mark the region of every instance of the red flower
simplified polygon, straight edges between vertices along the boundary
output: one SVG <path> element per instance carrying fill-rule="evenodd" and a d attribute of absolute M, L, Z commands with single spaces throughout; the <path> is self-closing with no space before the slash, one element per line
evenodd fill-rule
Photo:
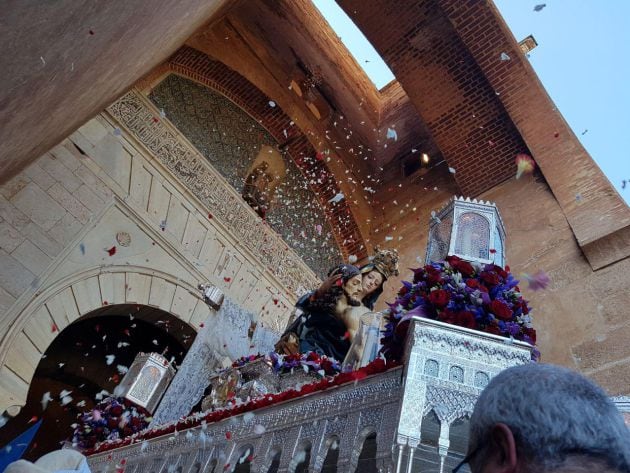
<path fill-rule="evenodd" d="M 512 311 L 507 304 L 502 301 L 498 300 L 493 300 L 490 305 L 490 311 L 497 316 L 500 320 L 511 320 L 513 314 Z"/>
<path fill-rule="evenodd" d="M 467 280 L 466 281 L 466 285 L 469 287 L 474 289 L 479 288 L 480 285 L 478 280 L 476 279 L 469 279 Z"/>
<path fill-rule="evenodd" d="M 307 355 L 307 361 L 319 362 L 320 361 L 320 357 L 316 352 L 312 351 Z"/>
<path fill-rule="evenodd" d="M 470 277 L 474 273 L 474 269 L 472 265 L 468 262 L 463 260 L 456 256 L 453 255 L 446 258 L 446 260 L 453 269 L 459 272 L 466 277 Z"/>
<path fill-rule="evenodd" d="M 533 343 L 535 344 L 536 342 L 536 330 L 533 328 L 524 328 L 523 331 L 525 334 L 531 338 Z"/>
<path fill-rule="evenodd" d="M 461 311 L 456 314 L 456 325 L 457 325 L 471 329 L 476 329 L 476 321 L 474 315 L 469 311 Z"/>
<path fill-rule="evenodd" d="M 403 287 L 399 290 L 398 294 L 399 296 L 403 296 L 407 294 L 409 290 L 407 286 L 403 285 Z"/>
<path fill-rule="evenodd" d="M 432 304 L 438 308 L 444 308 L 448 303 L 450 299 L 450 293 L 446 291 L 441 289 L 437 289 L 429 293 L 429 300 Z"/>
<path fill-rule="evenodd" d="M 438 314 L 438 320 L 439 320 L 443 322 L 451 324 L 455 324 L 455 323 L 457 319 L 457 314 L 448 309 L 445 309 Z"/>
<path fill-rule="evenodd" d="M 488 333 L 498 335 L 502 335 L 500 330 L 497 325 L 488 325 L 485 330 Z"/>
<path fill-rule="evenodd" d="M 430 265 L 425 266 L 426 278 L 429 286 L 440 284 L 444 281 L 441 276 L 441 271 L 437 269 Z"/>
<path fill-rule="evenodd" d="M 501 267 L 496 265 L 493 265 L 493 270 L 500 276 L 504 279 L 506 279 L 508 276 L 508 272 Z"/>
<path fill-rule="evenodd" d="M 485 272 L 485 271 L 481 273 L 480 277 L 485 283 L 491 285 L 489 286 L 494 286 L 499 284 L 500 280 L 497 274 L 493 272 Z"/>

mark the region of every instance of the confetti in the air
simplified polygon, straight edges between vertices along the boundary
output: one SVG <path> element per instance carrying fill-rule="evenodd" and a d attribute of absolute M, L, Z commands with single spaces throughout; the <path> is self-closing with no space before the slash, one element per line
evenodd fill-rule
<path fill-rule="evenodd" d="M 386 236 L 385 239 L 385 241 L 392 241 L 393 239 L 393 237 L 391 236 Z"/>
<path fill-rule="evenodd" d="M 393 128 L 388 128 L 387 131 L 387 135 L 386 135 L 388 139 L 392 139 L 395 141 L 397 141 L 397 134 L 396 130 L 392 129 Z"/>
<path fill-rule="evenodd" d="M 63 397 L 62 396 L 60 403 L 63 407 L 64 406 L 72 402 L 73 400 L 73 398 L 71 396 L 67 395 Z"/>
<path fill-rule="evenodd" d="M 358 259 L 356 255 L 349 255 L 348 260 L 350 264 L 352 264 L 356 263 Z"/>
<path fill-rule="evenodd" d="M 116 254 L 116 246 L 112 246 L 111 248 L 107 249 L 106 250 L 109 256 L 112 256 Z"/>
<path fill-rule="evenodd" d="M 533 10 L 536 12 L 539 12 L 543 10 L 546 6 L 546 4 L 539 4 L 535 5 Z"/>
<path fill-rule="evenodd" d="M 500 56 L 501 61 L 509 61 L 511 59 L 509 55 L 507 53 L 503 52 L 502 52 Z"/>
<path fill-rule="evenodd" d="M 516 156 L 515 160 L 517 167 L 516 179 L 519 179 L 522 175 L 526 173 L 528 174 L 532 172 L 535 168 L 535 161 L 528 155 L 524 153 L 521 153 Z"/>
<path fill-rule="evenodd" d="M 271 100 L 267 103 L 269 103 L 269 106 L 273 108 L 277 106 L 276 105 L 275 101 Z"/>
<path fill-rule="evenodd" d="M 41 400 L 42 410 L 46 410 L 47 406 L 48 408 L 48 403 L 54 399 L 51 396 L 50 392 L 45 392 Z"/>
<path fill-rule="evenodd" d="M 337 193 L 334 197 L 329 200 L 330 203 L 337 203 L 344 199 L 345 197 L 345 195 L 344 194 L 340 192 L 341 193 Z"/>
<path fill-rule="evenodd" d="M 112 365 L 115 359 L 115 355 L 111 354 L 110 355 L 106 355 L 106 364 L 108 365 Z"/>
<path fill-rule="evenodd" d="M 438 217 L 436 212 L 435 211 L 431 211 L 431 218 L 436 224 L 440 224 L 441 223 L 441 219 Z"/>
<path fill-rule="evenodd" d="M 528 288 L 533 291 L 536 291 L 546 289 L 550 282 L 550 278 L 543 270 L 539 270 L 533 275 L 524 274 L 523 278 L 528 281 Z"/>
<path fill-rule="evenodd" d="M 82 255 L 85 255 L 86 251 L 84 242 L 79 244 L 79 248 L 80 250 Z"/>

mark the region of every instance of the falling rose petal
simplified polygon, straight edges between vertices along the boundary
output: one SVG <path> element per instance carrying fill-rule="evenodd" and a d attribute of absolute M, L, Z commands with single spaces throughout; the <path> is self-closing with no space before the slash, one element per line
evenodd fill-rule
<path fill-rule="evenodd" d="M 231 440 L 232 436 L 231 432 L 227 431 L 225 434 L 225 436 L 227 440 Z"/>
<path fill-rule="evenodd" d="M 535 161 L 528 155 L 524 153 L 521 153 L 516 156 L 515 160 L 517 167 L 516 179 L 518 179 L 524 174 L 533 172 L 535 168 Z"/>
<path fill-rule="evenodd" d="M 106 364 L 108 365 L 112 365 L 115 359 L 115 355 L 111 354 L 112 355 L 106 355 Z"/>
<path fill-rule="evenodd" d="M 231 282 L 231 277 L 224 277 L 224 281 L 228 283 Z"/>
<path fill-rule="evenodd" d="M 345 197 L 345 196 L 342 192 L 338 193 L 332 198 L 327 202 L 333 203 L 337 203 L 344 199 Z"/>
<path fill-rule="evenodd" d="M 45 392 L 41 400 L 42 408 L 42 410 L 46 410 L 47 406 L 48 408 L 48 403 L 53 400 L 53 399 L 50 394 L 50 392 Z"/>
<path fill-rule="evenodd" d="M 349 255 L 348 260 L 350 264 L 352 264 L 356 263 L 358 259 L 356 255 Z"/>
<path fill-rule="evenodd" d="M 496 254 L 497 250 L 495 249 L 489 249 L 490 254 Z"/>
<path fill-rule="evenodd" d="M 319 151 L 316 154 L 316 160 L 321 161 L 323 161 L 325 157 L 325 154 L 323 152 Z"/>
<path fill-rule="evenodd" d="M 51 328 L 51 332 L 54 333 L 58 331 L 59 331 L 58 326 L 53 321 Z"/>
<path fill-rule="evenodd" d="M 109 256 L 112 256 L 116 254 L 116 246 L 112 246 L 112 247 L 106 250 Z"/>
<path fill-rule="evenodd" d="M 212 219 L 213 217 L 213 216 L 210 212 L 208 215 L 208 219 Z"/>
<path fill-rule="evenodd" d="M 37 422 L 38 418 L 37 416 L 32 416 L 30 420 L 27 422 L 28 424 L 32 423 Z"/>
<path fill-rule="evenodd" d="M 533 275 L 524 274 L 524 279 L 528 280 L 528 288 L 533 291 L 543 290 L 547 288 L 550 282 L 550 278 L 543 270 L 539 270 Z"/>

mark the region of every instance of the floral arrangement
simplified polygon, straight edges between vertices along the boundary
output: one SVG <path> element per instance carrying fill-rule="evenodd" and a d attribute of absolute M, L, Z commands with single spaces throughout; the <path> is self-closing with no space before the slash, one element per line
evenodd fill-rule
<path fill-rule="evenodd" d="M 259 353 L 258 354 L 245 356 L 239 358 L 232 363 L 232 368 L 238 368 L 243 366 L 249 363 L 257 360 L 264 357 L 265 356 Z"/>
<path fill-rule="evenodd" d="M 178 421 L 141 432 L 135 433 L 128 437 L 105 441 L 84 452 L 86 456 L 149 440 L 149 439 L 173 433 L 180 432 L 186 429 L 215 422 L 231 417 L 316 392 L 351 382 L 357 382 L 369 376 L 383 372 L 398 366 L 398 363 L 387 361 L 379 358 L 358 370 L 346 373 L 340 373 L 333 377 L 326 377 L 311 383 L 303 385 L 298 389 L 293 389 L 251 400 L 245 403 L 235 404 L 228 407 L 192 415 Z"/>
<path fill-rule="evenodd" d="M 269 354 L 274 371 L 278 373 L 291 373 L 295 368 L 300 368 L 307 372 L 315 372 L 322 377 L 327 376 L 336 376 L 341 370 L 341 366 L 337 360 L 323 355 L 320 355 L 313 351 L 289 355 L 283 355 L 273 352 Z"/>
<path fill-rule="evenodd" d="M 517 281 L 509 271 L 509 267 L 503 268 L 492 264 L 484 265 L 472 264 L 455 256 L 448 256 L 444 262 L 435 263 L 413 270 L 414 276 L 412 282 L 404 281 L 396 300 L 389 307 L 386 314 L 387 322 L 382 340 L 383 346 L 383 354 L 389 359 L 400 360 L 409 321 L 413 316 L 424 317 L 484 332 L 527 342 L 533 345 L 536 343 L 536 332 L 532 325 L 529 306 L 522 297 Z M 539 352 L 534 350 L 534 359 L 539 358 Z"/>
<path fill-rule="evenodd" d="M 150 414 L 145 410 L 123 398 L 108 397 L 98 404 L 92 411 L 78 415 L 78 419 L 71 443 L 81 449 L 91 449 L 98 443 L 108 440 L 116 440 L 125 438 L 147 428 L 151 420 Z"/>

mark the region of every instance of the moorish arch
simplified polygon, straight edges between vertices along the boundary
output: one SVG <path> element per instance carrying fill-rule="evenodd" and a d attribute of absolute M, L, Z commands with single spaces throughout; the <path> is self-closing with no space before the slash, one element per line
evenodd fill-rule
<path fill-rule="evenodd" d="M 152 71 L 135 86 L 141 90 L 150 90 L 168 75 L 173 73 L 203 85 L 227 98 L 250 116 L 276 140 L 280 149 L 285 150 L 303 175 L 312 191 L 319 201 L 333 230 L 333 234 L 344 258 L 355 254 L 359 261 L 367 257 L 368 249 L 349 204 L 345 200 L 331 203 L 331 199 L 341 191 L 336 179 L 324 159 L 317 159 L 317 151 L 308 138 L 306 133 L 297 126 L 286 127 L 293 120 L 277 105 L 269 107 L 270 99 L 254 84 L 237 72 L 219 61 L 214 60 L 202 52 L 188 46 L 182 46 L 168 61 Z"/>
<path fill-rule="evenodd" d="M 25 404 L 30 383 L 42 356 L 60 333 L 71 324 L 84 317 L 109 315 L 121 310 L 136 312 L 142 317 L 156 309 L 171 315 L 196 331 L 209 312 L 207 305 L 203 302 L 194 286 L 167 273 L 153 269 L 125 265 L 121 266 L 97 267 L 79 272 L 54 283 L 38 292 L 19 314 L 0 350 L 1 359 L 0 412 L 12 406 L 21 407 Z"/>

